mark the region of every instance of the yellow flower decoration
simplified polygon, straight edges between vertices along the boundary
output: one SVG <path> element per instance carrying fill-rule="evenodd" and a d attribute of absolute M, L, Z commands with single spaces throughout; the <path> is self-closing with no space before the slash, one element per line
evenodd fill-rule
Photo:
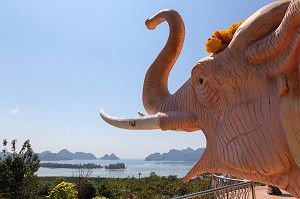
<path fill-rule="evenodd" d="M 234 34 L 239 27 L 244 21 L 240 21 L 240 22 L 231 25 L 228 30 L 215 31 L 212 36 L 208 40 L 206 43 L 206 51 L 210 53 L 216 54 L 220 52 L 226 48 L 228 46 L 232 39 Z"/>

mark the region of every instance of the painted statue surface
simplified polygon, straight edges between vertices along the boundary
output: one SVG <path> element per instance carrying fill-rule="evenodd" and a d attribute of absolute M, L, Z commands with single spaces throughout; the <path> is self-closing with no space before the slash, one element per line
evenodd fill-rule
<path fill-rule="evenodd" d="M 300 88 L 299 84 L 300 66 L 300 0 L 287 1 L 285 0 L 272 3 L 262 8 L 245 20 L 235 33 L 231 42 L 223 51 L 199 60 L 192 68 L 191 76 L 179 90 L 170 95 L 167 85 L 169 74 L 181 51 L 185 33 L 184 24 L 179 14 L 173 10 L 162 10 L 152 17 L 146 20 L 146 26 L 150 29 L 155 29 L 156 26 L 165 21 L 169 24 L 170 30 L 168 41 L 158 56 L 149 68 L 145 77 L 143 91 L 143 104 L 149 115 L 138 118 L 123 119 L 115 118 L 101 112 L 102 118 L 108 123 L 119 128 L 134 129 L 154 129 L 191 131 L 202 130 L 206 136 L 207 142 L 206 150 L 201 158 L 187 174 L 183 181 L 188 181 L 196 175 L 209 172 L 226 173 L 241 178 L 277 186 L 300 198 Z"/>

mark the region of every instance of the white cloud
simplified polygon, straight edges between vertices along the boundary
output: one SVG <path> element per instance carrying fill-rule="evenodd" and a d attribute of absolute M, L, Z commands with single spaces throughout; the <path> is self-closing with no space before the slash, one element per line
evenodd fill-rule
<path fill-rule="evenodd" d="M 17 106 L 15 107 L 11 110 L 10 109 L 11 114 L 15 114 L 19 112 L 19 107 Z"/>

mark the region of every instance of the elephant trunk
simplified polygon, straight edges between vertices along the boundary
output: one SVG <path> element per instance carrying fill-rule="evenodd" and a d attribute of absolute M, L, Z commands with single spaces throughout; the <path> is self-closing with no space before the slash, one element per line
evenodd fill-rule
<path fill-rule="evenodd" d="M 175 93 L 171 95 L 168 89 L 168 77 L 172 68 L 180 54 L 184 40 L 185 30 L 183 21 L 179 13 L 173 10 L 162 10 L 151 18 L 146 20 L 145 24 L 149 29 L 153 29 L 162 22 L 167 21 L 169 25 L 170 29 L 169 37 L 164 47 L 147 71 L 144 82 L 143 93 L 143 103 L 146 110 L 150 115 L 146 116 L 143 115 L 139 118 L 115 118 L 108 115 L 103 112 L 100 113 L 101 117 L 108 123 L 116 127 L 121 128 L 135 130 L 142 130 L 140 129 L 148 130 L 152 129 L 173 130 L 195 131 L 200 129 L 197 121 L 197 117 L 193 114 L 195 110 L 193 99 L 194 101 L 191 79 L 190 79 Z"/>
<path fill-rule="evenodd" d="M 168 89 L 168 78 L 172 68 L 180 54 L 184 42 L 185 32 L 184 22 L 178 12 L 174 10 L 162 10 L 156 14 L 151 18 L 147 19 L 145 23 L 148 29 L 152 30 L 156 28 L 156 26 L 165 21 L 169 24 L 170 31 L 168 39 L 164 47 L 149 68 L 145 77 L 143 91 L 143 103 L 146 110 L 149 114 L 156 114 L 161 112 L 165 115 L 159 118 L 158 122 L 161 129 L 164 130 L 176 130 L 193 131 L 201 129 L 198 124 L 197 119 L 192 112 L 195 111 L 193 94 L 191 81 L 190 79 L 175 93 L 171 95 Z"/>
<path fill-rule="evenodd" d="M 143 93 L 143 103 L 146 110 L 149 114 L 155 114 L 160 111 L 163 111 L 162 106 L 166 100 L 171 96 L 168 89 L 168 77 L 172 68 L 176 61 L 181 51 L 184 42 L 185 30 L 183 21 L 179 13 L 174 10 L 162 10 L 155 15 L 151 18 L 147 19 L 145 23 L 148 29 L 154 30 L 156 26 L 165 21 L 167 21 L 169 25 L 170 31 L 168 40 L 164 47 L 155 60 L 151 65 L 146 74 L 144 82 Z"/>

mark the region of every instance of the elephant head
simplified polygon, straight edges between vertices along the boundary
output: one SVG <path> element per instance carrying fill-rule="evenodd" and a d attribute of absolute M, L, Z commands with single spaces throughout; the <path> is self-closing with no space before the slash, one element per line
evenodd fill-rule
<path fill-rule="evenodd" d="M 180 89 L 171 95 L 168 90 L 168 76 L 182 49 L 185 31 L 183 22 L 179 14 L 173 10 L 162 10 L 152 17 L 146 20 L 146 25 L 149 29 L 153 29 L 164 21 L 168 22 L 170 29 L 168 41 L 146 73 L 143 90 L 143 101 L 145 109 L 151 115 L 138 118 L 124 119 L 110 117 L 102 111 L 101 116 L 105 121 L 114 126 L 129 129 L 154 129 L 192 131 L 202 130 L 206 136 L 207 142 L 206 150 L 200 159 L 183 180 L 187 181 L 198 174 L 210 172 L 228 173 L 234 176 L 277 186 L 300 198 L 300 168 L 300 122 L 299 63 L 300 41 L 300 0 L 286 1 L 272 3 L 260 9 L 246 20 L 238 29 L 228 47 L 221 52 L 199 60 L 192 69 L 191 76 Z"/>

